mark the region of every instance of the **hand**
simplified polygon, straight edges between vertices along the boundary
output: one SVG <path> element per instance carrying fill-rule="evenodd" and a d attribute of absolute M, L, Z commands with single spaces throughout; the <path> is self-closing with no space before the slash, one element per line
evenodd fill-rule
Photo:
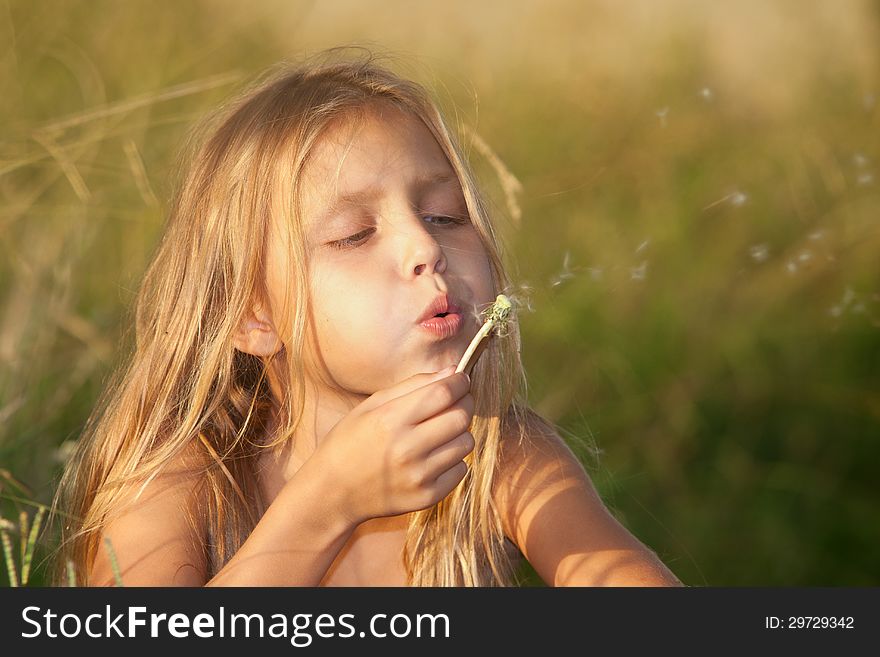
<path fill-rule="evenodd" d="M 473 418 L 474 400 L 469 391 L 469 381 L 465 373 L 455 374 L 451 370 L 417 374 L 389 388 L 378 391 L 356 407 L 332 428 L 309 459 L 329 474 L 328 480 L 341 504 L 340 512 L 351 522 L 357 524 L 374 517 L 393 516 L 430 507 L 444 498 L 457 486 L 467 473 L 467 466 L 462 459 L 474 449 L 475 441 L 468 429 Z"/>

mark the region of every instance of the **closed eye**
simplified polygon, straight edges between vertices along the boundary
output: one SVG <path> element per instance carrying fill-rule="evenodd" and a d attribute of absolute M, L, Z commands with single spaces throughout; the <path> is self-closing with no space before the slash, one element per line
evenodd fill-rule
<path fill-rule="evenodd" d="M 366 242 L 366 238 L 376 229 L 370 228 L 353 235 L 339 240 L 329 242 L 328 245 L 335 249 L 355 248 Z M 442 226 L 452 226 L 463 225 L 469 223 L 469 217 L 463 216 L 425 215 L 425 218 L 433 218 L 443 220 L 444 223 L 436 224 Z"/>

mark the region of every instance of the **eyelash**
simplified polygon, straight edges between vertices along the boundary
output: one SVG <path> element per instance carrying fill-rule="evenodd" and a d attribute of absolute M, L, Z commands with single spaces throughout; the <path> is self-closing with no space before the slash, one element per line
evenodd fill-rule
<path fill-rule="evenodd" d="M 360 236 L 367 236 L 373 229 L 371 228 L 343 239 L 334 241 L 328 243 L 332 248 L 340 250 L 348 248 L 356 248 L 365 242 L 365 239 L 354 239 Z M 451 224 L 443 224 L 443 226 L 447 226 L 462 225 L 468 223 L 468 217 L 453 217 L 442 215 L 424 215 L 427 217 L 433 217 L 450 220 Z"/>

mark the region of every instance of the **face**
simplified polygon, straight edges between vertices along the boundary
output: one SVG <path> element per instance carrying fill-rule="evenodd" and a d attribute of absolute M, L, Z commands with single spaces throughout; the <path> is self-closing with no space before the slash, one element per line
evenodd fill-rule
<path fill-rule="evenodd" d="M 371 110 L 363 120 L 331 127 L 315 146 L 303 172 L 300 210 L 311 253 L 310 284 L 312 299 L 307 365 L 326 385 L 366 396 L 419 372 L 434 371 L 457 364 L 479 327 L 475 311 L 494 301 L 489 258 L 470 219 L 457 176 L 433 136 L 417 117 L 393 108 L 384 107 Z M 419 320 L 435 298 L 444 294 L 461 309 L 459 329 L 451 335 L 440 335 L 421 326 Z M 280 280 L 270 274 L 270 296 L 281 297 Z M 271 259 L 278 261 L 285 256 L 277 250 L 284 241 L 273 241 Z M 284 270 L 269 266 L 272 273 Z"/>

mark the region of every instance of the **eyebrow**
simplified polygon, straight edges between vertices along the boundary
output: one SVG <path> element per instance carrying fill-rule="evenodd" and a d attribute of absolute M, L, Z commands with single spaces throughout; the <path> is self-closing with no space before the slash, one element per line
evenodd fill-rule
<path fill-rule="evenodd" d="M 363 190 L 340 195 L 321 213 L 314 225 L 321 226 L 331 220 L 343 210 L 353 206 L 361 205 L 380 196 L 384 190 L 380 187 L 370 187 Z M 415 191 L 421 191 L 428 187 L 437 186 L 453 182 L 458 183 L 458 176 L 453 172 L 439 172 L 418 177 L 412 181 L 409 188 Z"/>

